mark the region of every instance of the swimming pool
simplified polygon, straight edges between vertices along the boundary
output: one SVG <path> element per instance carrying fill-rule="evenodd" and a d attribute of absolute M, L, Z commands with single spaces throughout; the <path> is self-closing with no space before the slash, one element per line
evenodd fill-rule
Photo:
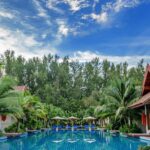
<path fill-rule="evenodd" d="M 91 131 L 93 132 L 85 131 L 57 131 L 59 132 L 53 131 L 46 131 L 39 133 L 30 135 L 26 137 L 12 139 L 8 139 L 8 140 L 4 142 L 0 142 L 0 150 L 137 150 L 138 146 L 141 145 L 147 145 L 147 143 L 145 142 L 141 142 L 140 140 L 132 138 L 128 138 L 117 136 L 110 135 L 104 132 L 100 131 Z"/>

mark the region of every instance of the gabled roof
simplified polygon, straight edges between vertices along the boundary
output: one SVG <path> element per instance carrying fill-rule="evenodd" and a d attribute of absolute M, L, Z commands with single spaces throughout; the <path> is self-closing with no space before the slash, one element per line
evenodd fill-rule
<path fill-rule="evenodd" d="M 23 92 L 29 89 L 28 87 L 23 85 L 24 86 L 16 86 L 15 85 L 14 90 Z"/>
<path fill-rule="evenodd" d="M 142 89 L 142 94 L 143 96 L 148 93 L 150 92 L 150 65 L 147 65 L 146 71 L 144 77 Z"/>
<path fill-rule="evenodd" d="M 142 97 L 137 101 L 128 107 L 131 108 L 137 108 L 142 106 L 146 104 L 150 104 L 150 92 L 148 93 Z"/>
<path fill-rule="evenodd" d="M 147 65 L 146 71 L 144 77 L 142 89 L 142 97 L 137 101 L 128 107 L 131 108 L 137 108 L 142 106 L 146 104 L 150 104 L 150 65 Z"/>

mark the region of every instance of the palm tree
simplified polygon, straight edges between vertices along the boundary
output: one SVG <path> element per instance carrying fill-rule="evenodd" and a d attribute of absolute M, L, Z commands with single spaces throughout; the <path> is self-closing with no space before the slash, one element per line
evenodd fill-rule
<path fill-rule="evenodd" d="M 19 124 L 18 120 L 23 116 L 23 111 L 21 106 L 19 102 L 20 94 L 20 93 L 15 91 L 13 88 L 14 87 L 16 83 L 15 80 L 9 77 L 4 77 L 0 79 L 0 114 L 3 116 L 10 115 L 17 121 L 17 125 L 19 129 Z"/>
<path fill-rule="evenodd" d="M 48 114 L 47 109 L 44 103 L 41 103 L 39 98 L 35 96 L 29 95 L 25 96 L 22 100 L 21 105 L 23 109 L 25 116 L 24 120 L 23 120 L 25 124 L 26 124 L 28 128 L 32 129 L 36 129 L 40 127 L 45 127 L 46 125 L 47 119 L 48 121 L 47 114 Z"/>
<path fill-rule="evenodd" d="M 108 93 L 108 95 L 112 101 L 112 102 L 116 107 L 115 114 L 115 118 L 120 120 L 124 122 L 124 123 L 128 123 L 126 122 L 129 121 L 132 116 L 134 112 L 133 110 L 129 109 L 129 105 L 134 101 L 136 100 L 137 96 L 136 88 L 135 87 L 131 80 L 122 79 L 118 79 L 114 81 L 113 86 L 114 87 L 111 87 Z"/>
<path fill-rule="evenodd" d="M 97 117 L 95 118 L 104 119 L 113 115 L 114 115 L 114 111 L 113 113 L 112 109 L 109 108 L 112 108 L 113 105 L 105 104 L 101 105 L 100 105 L 96 107 L 95 106 L 94 115 Z"/>
<path fill-rule="evenodd" d="M 15 82 L 12 78 L 8 77 L 5 77 L 0 79 L 0 114 L 6 115 L 8 114 L 12 114 L 17 116 L 18 117 L 22 115 L 22 111 L 21 107 L 19 103 L 19 93 L 13 90 L 13 86 L 14 87 L 16 83 Z"/>
<path fill-rule="evenodd" d="M 98 117 L 103 118 L 112 118 L 121 123 L 125 124 L 130 123 L 130 120 L 132 116 L 133 116 L 135 112 L 134 111 L 129 109 L 129 105 L 134 101 L 135 101 L 137 97 L 137 93 L 134 85 L 131 80 L 121 79 L 115 79 L 112 83 L 110 88 L 108 88 L 108 92 L 106 92 L 107 94 L 106 98 L 100 106 L 96 107 L 95 111 L 95 115 Z"/>

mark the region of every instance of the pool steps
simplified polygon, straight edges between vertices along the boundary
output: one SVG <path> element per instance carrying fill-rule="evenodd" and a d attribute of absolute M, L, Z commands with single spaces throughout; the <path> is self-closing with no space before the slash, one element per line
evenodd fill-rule
<path fill-rule="evenodd" d="M 0 137 L 0 142 L 3 142 L 7 140 L 7 136 L 4 136 Z"/>
<path fill-rule="evenodd" d="M 142 140 L 150 141 L 150 137 L 145 137 L 141 136 L 140 139 L 140 140 L 144 141 Z"/>

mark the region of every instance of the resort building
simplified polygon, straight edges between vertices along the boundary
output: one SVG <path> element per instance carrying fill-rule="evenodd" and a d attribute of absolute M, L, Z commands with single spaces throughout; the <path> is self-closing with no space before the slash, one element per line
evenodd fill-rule
<path fill-rule="evenodd" d="M 24 92 L 30 89 L 26 86 L 16 86 L 15 85 L 14 90 L 22 92 Z"/>
<path fill-rule="evenodd" d="M 142 127 L 145 131 L 145 132 L 149 134 L 150 132 L 150 65 L 147 65 L 146 71 L 144 77 L 142 89 L 142 97 L 137 101 L 130 106 L 131 109 L 137 109 L 137 110 L 142 112 L 141 117 Z"/>

